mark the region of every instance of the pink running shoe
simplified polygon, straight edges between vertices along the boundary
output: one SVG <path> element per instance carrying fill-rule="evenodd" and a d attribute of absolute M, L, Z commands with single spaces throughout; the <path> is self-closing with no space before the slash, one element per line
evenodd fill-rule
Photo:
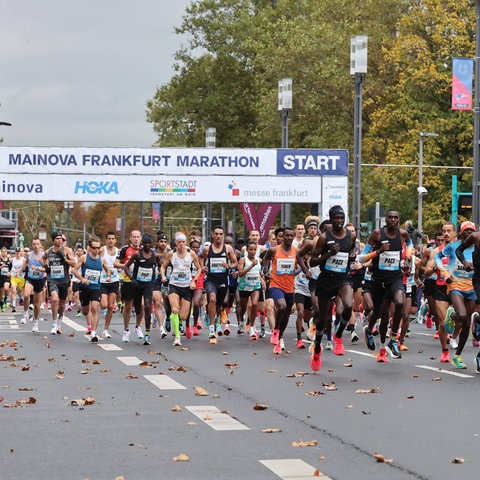
<path fill-rule="evenodd" d="M 195 326 L 193 328 L 193 336 L 199 336 L 199 333 L 198 328 L 199 327 Z"/>
<path fill-rule="evenodd" d="M 312 352 L 310 360 L 310 367 L 312 371 L 319 371 L 321 368 L 322 364 L 321 355 L 323 348 L 322 346 L 320 349 L 320 353 L 316 354 L 315 351 Z"/>
<path fill-rule="evenodd" d="M 387 352 L 385 348 L 380 348 L 379 353 L 377 357 L 377 362 L 382 363 L 384 363 L 388 361 L 387 358 Z"/>
<path fill-rule="evenodd" d="M 443 363 L 450 363 L 450 360 L 449 351 L 447 350 L 443 351 L 442 352 L 440 362 Z"/>
<path fill-rule="evenodd" d="M 274 329 L 271 336 L 270 341 L 271 344 L 276 345 L 279 343 L 279 329 Z"/>
<path fill-rule="evenodd" d="M 303 341 L 301 340 L 303 339 L 299 339 L 298 341 L 297 339 L 296 348 L 299 349 L 305 349 L 305 346 Z"/>
<path fill-rule="evenodd" d="M 190 327 L 186 327 L 185 331 L 185 335 L 187 339 L 190 339 L 192 336 L 192 332 Z"/>
<path fill-rule="evenodd" d="M 273 354 L 274 353 L 277 355 L 281 354 L 282 350 L 280 342 L 279 342 L 274 346 L 273 350 Z"/>
<path fill-rule="evenodd" d="M 439 333 L 440 332 L 436 331 L 433 337 L 434 340 L 439 339 Z"/>
<path fill-rule="evenodd" d="M 345 351 L 345 349 L 343 343 L 342 338 L 338 338 L 335 336 L 333 336 L 333 338 L 334 346 L 333 351 L 335 355 L 344 355 Z"/>

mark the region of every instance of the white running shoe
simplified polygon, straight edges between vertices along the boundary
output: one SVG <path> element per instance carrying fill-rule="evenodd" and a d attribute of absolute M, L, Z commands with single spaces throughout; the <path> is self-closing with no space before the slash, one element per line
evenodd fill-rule
<path fill-rule="evenodd" d="M 167 335 L 167 334 L 163 325 L 161 326 L 160 327 L 160 331 L 161 337 L 162 339 L 166 337 Z"/>
<path fill-rule="evenodd" d="M 56 335 L 57 333 L 57 323 L 55 322 L 53 322 L 52 329 L 51 327 L 50 333 Z"/>
<path fill-rule="evenodd" d="M 316 335 L 316 326 L 314 323 L 313 319 L 310 319 L 309 322 L 309 328 L 307 332 L 307 337 L 311 342 L 315 341 Z"/>
<path fill-rule="evenodd" d="M 282 337 L 280 340 L 280 345 L 282 350 L 284 351 L 286 350 L 285 343 Z"/>
<path fill-rule="evenodd" d="M 173 346 L 181 346 L 182 344 L 181 345 L 181 341 L 180 337 L 176 337 L 173 343 Z"/>
<path fill-rule="evenodd" d="M 450 338 L 450 342 L 449 344 L 451 349 L 457 349 L 458 347 L 458 342 L 456 338 L 455 340 L 452 336 L 452 338 Z"/>
<path fill-rule="evenodd" d="M 38 325 L 38 320 L 34 320 L 33 323 L 32 328 L 32 332 L 37 333 L 38 333 L 39 330 Z"/>
<path fill-rule="evenodd" d="M 135 328 L 135 332 L 137 336 L 138 339 L 143 339 L 144 337 L 143 331 L 142 330 L 140 326 L 139 326 Z"/>
<path fill-rule="evenodd" d="M 122 338 L 122 342 L 129 342 L 130 338 L 130 331 L 128 330 L 124 330 Z"/>
<path fill-rule="evenodd" d="M 29 318 L 29 316 L 28 312 L 25 312 L 21 319 L 21 324 L 26 324 Z"/>
<path fill-rule="evenodd" d="M 329 340 L 326 342 L 325 349 L 328 350 L 332 350 L 333 348 L 333 344 L 331 340 Z"/>
<path fill-rule="evenodd" d="M 111 336 L 107 329 L 105 329 L 102 334 L 102 337 L 105 338 L 111 338 Z"/>

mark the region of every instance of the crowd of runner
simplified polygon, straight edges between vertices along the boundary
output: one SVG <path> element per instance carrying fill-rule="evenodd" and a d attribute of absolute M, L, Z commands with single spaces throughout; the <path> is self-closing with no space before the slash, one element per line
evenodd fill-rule
<path fill-rule="evenodd" d="M 100 311 L 104 312 L 102 338 L 112 338 L 109 331 L 113 313 L 119 309 L 123 316 L 122 342 L 130 342 L 130 326 L 135 324 L 134 335 L 146 345 L 151 345 L 153 329 L 158 329 L 161 340 L 172 334 L 174 347 L 181 346 L 183 338 L 190 339 L 206 328 L 210 344 L 216 344 L 219 337 L 230 335 L 233 326 L 237 335 L 248 335 L 252 342 L 269 336 L 274 354 L 279 355 L 286 350 L 284 333 L 292 315 L 296 316 L 296 348 L 302 350 L 309 342 L 310 366 L 313 371 L 321 370 L 323 349 L 333 350 L 334 355 L 345 355 L 344 339 L 347 334 L 351 342 L 358 342 L 361 331 L 367 350 L 376 352 L 376 362 L 388 362 L 388 356 L 399 359 L 408 349 L 409 326 L 412 318 L 432 329 L 441 349 L 440 363 L 451 363 L 458 369 L 467 368 L 462 353 L 471 333 L 474 347 L 480 345 L 480 234 L 472 222 L 462 222 L 457 236 L 456 226 L 448 221 L 426 244 L 411 235 L 411 228 L 400 228 L 400 218 L 397 210 L 386 211 L 385 226 L 373 231 L 364 245 L 359 242 L 353 225 L 345 223 L 345 213 L 340 205 L 329 210 L 329 219 L 322 222 L 315 215 L 294 226 L 273 229 L 264 245 L 260 244 L 260 232 L 252 229 L 247 242 L 237 242 L 220 227 L 215 227 L 208 242 L 202 243 L 200 231 L 179 232 L 169 239 L 163 230 L 156 233 L 156 243 L 151 234 L 132 230 L 128 244 L 119 249 L 115 232 L 107 232 L 104 241 L 91 237 L 85 250 L 80 243 L 71 249 L 61 231 L 51 233 L 52 245 L 45 249 L 39 238 L 33 238 L 31 249 L 17 247 L 12 256 L 4 246 L 0 254 L 0 309 L 23 308 L 22 325 L 31 322 L 32 333 L 38 332 L 41 310 L 50 309 L 52 318 L 51 335 L 61 334 L 64 313 L 70 311 L 85 319 L 90 342 L 99 341 Z M 476 371 L 480 374 L 480 353 L 475 357 Z"/>

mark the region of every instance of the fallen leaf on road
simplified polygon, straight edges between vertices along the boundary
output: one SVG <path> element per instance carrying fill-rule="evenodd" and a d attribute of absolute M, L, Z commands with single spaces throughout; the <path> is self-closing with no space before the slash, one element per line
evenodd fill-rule
<path fill-rule="evenodd" d="M 299 440 L 301 441 L 291 443 L 291 446 L 296 447 L 300 447 L 317 446 L 318 441 L 314 440 L 308 441 Z"/>
<path fill-rule="evenodd" d="M 267 370 L 267 373 L 275 373 L 279 370 L 272 369 L 271 370 Z"/>
<path fill-rule="evenodd" d="M 419 375 L 418 374 L 414 374 L 413 373 L 412 378 L 419 378 Z"/>
<path fill-rule="evenodd" d="M 189 457 L 185 454 L 182 453 L 177 456 L 173 457 L 173 461 L 177 462 L 178 461 L 189 461 Z"/>
<path fill-rule="evenodd" d="M 225 355 L 229 355 L 229 352 L 225 351 L 223 351 L 222 354 Z"/>
<path fill-rule="evenodd" d="M 171 411 L 174 412 L 181 412 L 182 410 L 180 406 L 178 405 L 174 405 L 176 406 L 171 407 Z"/>
<path fill-rule="evenodd" d="M 23 366 L 21 370 L 24 371 L 29 371 L 30 369 L 31 368 L 27 365 L 25 366 Z"/>
<path fill-rule="evenodd" d="M 158 355 L 159 353 L 159 352 L 148 350 L 147 349 L 147 354 L 154 355 Z"/>
<path fill-rule="evenodd" d="M 237 363 L 225 363 L 225 367 L 233 369 L 239 368 L 239 364 Z"/>
<path fill-rule="evenodd" d="M 278 428 L 269 428 L 261 430 L 263 431 L 261 432 L 265 433 L 278 433 L 282 432 L 282 429 Z"/>
<path fill-rule="evenodd" d="M 176 370 L 180 372 L 182 372 L 186 373 L 187 371 L 187 369 L 183 366 L 179 366 Z"/>
<path fill-rule="evenodd" d="M 99 372 L 104 373 L 111 372 L 111 370 L 109 369 L 100 369 Z"/>
<path fill-rule="evenodd" d="M 362 414 L 367 415 L 371 414 L 371 412 L 367 411 L 362 411 Z"/>
<path fill-rule="evenodd" d="M 359 389 L 354 392 L 357 394 L 363 394 L 378 393 L 378 389 L 373 388 L 371 389 Z"/>
<path fill-rule="evenodd" d="M 305 393 L 305 395 L 309 395 L 314 396 L 324 395 L 324 393 L 320 391 L 309 391 Z"/>
<path fill-rule="evenodd" d="M 75 332 L 72 332 L 68 334 L 68 337 L 74 337 L 75 336 Z"/>
<path fill-rule="evenodd" d="M 81 360 L 82 363 L 90 363 L 90 360 L 84 358 L 84 359 Z"/>
<path fill-rule="evenodd" d="M 413 395 L 409 395 L 408 394 L 407 399 L 414 399 L 414 396 Z"/>
<path fill-rule="evenodd" d="M 268 406 L 263 404 L 255 404 L 253 407 L 253 409 L 258 411 L 265 410 L 269 407 Z"/>
<path fill-rule="evenodd" d="M 207 391 L 203 388 L 199 386 L 194 386 L 193 388 L 197 396 L 208 396 L 208 391 Z"/>
<path fill-rule="evenodd" d="M 191 426 L 195 426 L 198 424 L 195 422 L 191 421 L 187 423 L 187 425 Z"/>
<path fill-rule="evenodd" d="M 0 396 L 0 402 L 3 402 L 5 398 L 2 396 Z"/>
<path fill-rule="evenodd" d="M 375 452 L 374 457 L 378 463 L 391 463 L 394 461 L 391 459 L 385 459 L 385 458 L 382 454 L 376 453 Z"/>
<path fill-rule="evenodd" d="M 302 387 L 304 384 L 304 382 L 302 381 L 297 381 L 296 384 L 297 387 Z"/>
<path fill-rule="evenodd" d="M 102 365 L 100 364 L 104 363 L 99 360 L 94 359 L 92 362 L 92 364 L 97 365 Z"/>
<path fill-rule="evenodd" d="M 56 379 L 64 379 L 64 376 L 60 375 L 56 375 Z"/>
<path fill-rule="evenodd" d="M 53 363 L 54 362 L 56 361 L 55 358 L 51 357 L 53 358 L 49 358 L 48 361 Z"/>
<path fill-rule="evenodd" d="M 337 371 L 334 369 L 328 369 L 328 372 L 330 373 L 334 373 Z"/>
<path fill-rule="evenodd" d="M 129 446 L 145 449 L 147 449 L 147 447 L 141 444 L 135 443 L 130 443 Z"/>
<path fill-rule="evenodd" d="M 440 381 L 443 379 L 440 377 L 435 377 L 431 380 L 434 381 Z"/>
<path fill-rule="evenodd" d="M 327 391 L 333 391 L 337 390 L 337 386 L 333 383 L 332 384 L 322 383 L 322 384 Z"/>
<path fill-rule="evenodd" d="M 138 379 L 138 376 L 136 376 L 130 372 L 126 375 L 127 380 L 128 379 Z"/>
<path fill-rule="evenodd" d="M 83 400 L 85 401 L 85 405 L 91 405 L 95 403 L 95 399 L 94 398 L 90 396 L 91 397 L 84 398 Z"/>
<path fill-rule="evenodd" d="M 346 405 L 345 408 L 350 409 L 354 408 L 353 407 L 353 405 Z"/>
<path fill-rule="evenodd" d="M 462 463 L 464 462 L 464 458 L 458 457 L 451 459 L 451 463 Z"/>
<path fill-rule="evenodd" d="M 345 362 L 344 367 L 353 367 L 353 364 L 351 363 L 346 363 Z"/>
<path fill-rule="evenodd" d="M 148 367 L 150 366 L 149 362 L 145 361 L 142 362 L 138 364 L 139 366 Z"/>
<path fill-rule="evenodd" d="M 322 473 L 318 470 L 315 470 L 313 474 L 314 477 L 319 477 L 321 474 Z"/>

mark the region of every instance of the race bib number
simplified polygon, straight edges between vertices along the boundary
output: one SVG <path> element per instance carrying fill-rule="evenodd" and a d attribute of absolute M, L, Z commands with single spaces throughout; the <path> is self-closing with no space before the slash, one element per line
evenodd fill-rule
<path fill-rule="evenodd" d="M 3 276 L 7 276 L 9 271 L 8 269 L 9 268 L 5 266 L 1 268 L 0 273 Z"/>
<path fill-rule="evenodd" d="M 379 254 L 379 261 L 378 265 L 379 270 L 390 271 L 398 271 L 400 266 L 400 251 L 387 251 Z"/>
<path fill-rule="evenodd" d="M 139 267 L 136 279 L 141 282 L 148 282 L 152 281 L 153 277 L 153 269 L 149 268 L 147 268 Z"/>
<path fill-rule="evenodd" d="M 278 257 L 276 260 L 277 272 L 278 275 L 285 275 L 289 274 L 293 276 L 294 272 L 295 259 L 283 258 L 278 259 Z"/>
<path fill-rule="evenodd" d="M 210 260 L 210 273 L 225 273 L 227 269 L 223 266 L 224 260 L 225 259 L 219 258 L 213 258 L 211 259 Z"/>
<path fill-rule="evenodd" d="M 100 275 L 101 271 L 89 269 L 87 268 L 84 273 L 84 277 L 89 283 L 90 284 L 97 284 L 99 283 Z"/>
<path fill-rule="evenodd" d="M 453 276 L 460 278 L 471 278 L 473 275 L 473 271 L 469 272 L 466 271 L 465 266 L 457 259 L 459 258 L 455 258 L 455 261 L 453 271 Z"/>
<path fill-rule="evenodd" d="M 256 272 L 258 273 L 247 273 L 245 276 L 245 290 L 249 290 L 249 291 L 259 287 L 260 281 L 260 273 Z"/>
<path fill-rule="evenodd" d="M 59 265 L 55 265 L 57 266 L 52 266 L 50 270 L 50 277 L 53 279 L 60 279 L 65 278 L 64 270 L 63 266 Z"/>
<path fill-rule="evenodd" d="M 332 257 L 328 258 L 325 264 L 325 270 L 341 273 L 346 273 L 347 271 L 348 261 L 349 257 L 349 253 L 345 252 L 338 252 Z"/>
<path fill-rule="evenodd" d="M 174 272 L 172 277 L 170 278 L 174 281 L 181 282 L 186 282 L 191 280 L 191 272 L 188 268 L 188 270 L 181 270 Z"/>
<path fill-rule="evenodd" d="M 115 282 L 119 280 L 118 272 L 116 268 L 110 268 L 110 276 L 111 282 Z M 106 272 L 104 271 L 106 270 L 102 270 L 101 277 L 102 281 L 105 281 L 108 277 Z"/>
<path fill-rule="evenodd" d="M 29 269 L 29 274 L 30 278 L 35 279 L 42 279 L 43 277 L 43 272 L 42 272 L 37 269 L 33 270 L 34 269 Z"/>

